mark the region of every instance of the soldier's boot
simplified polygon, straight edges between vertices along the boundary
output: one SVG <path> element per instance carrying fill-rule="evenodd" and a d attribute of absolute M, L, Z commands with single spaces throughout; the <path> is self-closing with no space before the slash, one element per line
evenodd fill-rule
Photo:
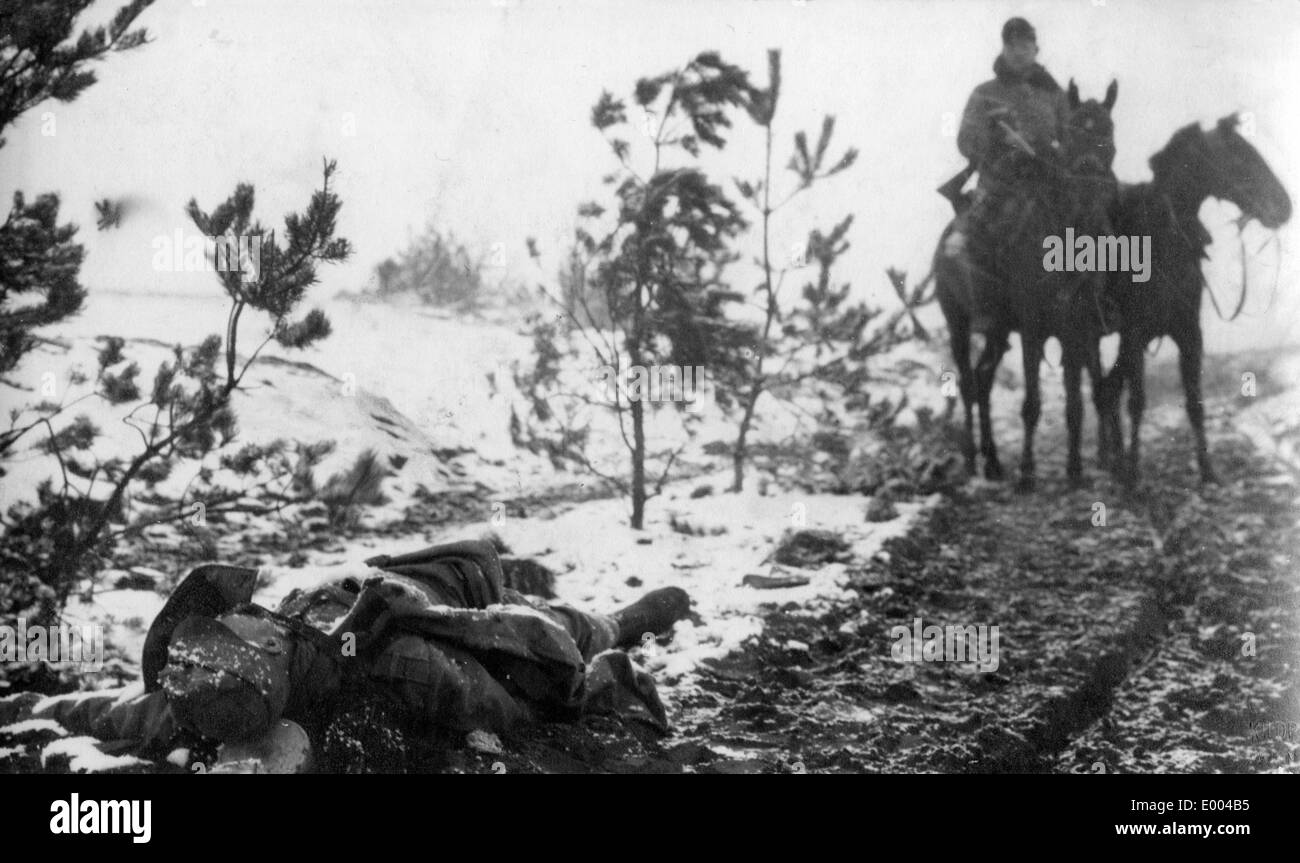
<path fill-rule="evenodd" d="M 618 627 L 616 646 L 630 647 L 641 643 L 644 634 L 651 633 L 656 635 L 669 631 L 677 621 L 686 617 L 690 610 L 690 599 L 685 591 L 677 587 L 668 587 L 649 592 L 635 603 L 613 613 L 611 617 Z"/>

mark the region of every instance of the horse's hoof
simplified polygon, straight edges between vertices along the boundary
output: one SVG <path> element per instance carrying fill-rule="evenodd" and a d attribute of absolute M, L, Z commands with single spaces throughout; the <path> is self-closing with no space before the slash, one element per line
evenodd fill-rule
<path fill-rule="evenodd" d="M 1091 481 L 1081 472 L 1077 473 L 1072 473 L 1068 475 L 1068 484 L 1072 490 L 1077 490 L 1091 487 Z"/>
<path fill-rule="evenodd" d="M 1217 486 L 1222 483 L 1216 473 L 1212 469 L 1206 468 L 1201 471 L 1201 481 L 1203 485 L 1212 486 Z"/>
<path fill-rule="evenodd" d="M 986 462 L 984 474 L 986 480 L 993 481 L 1001 481 L 1004 477 L 1004 472 L 1001 466 L 998 462 Z"/>
<path fill-rule="evenodd" d="M 1034 491 L 1036 484 L 1036 480 L 1034 476 L 1030 475 L 1025 475 L 1020 477 L 1016 484 L 1016 491 L 1023 493 L 1028 493 Z"/>

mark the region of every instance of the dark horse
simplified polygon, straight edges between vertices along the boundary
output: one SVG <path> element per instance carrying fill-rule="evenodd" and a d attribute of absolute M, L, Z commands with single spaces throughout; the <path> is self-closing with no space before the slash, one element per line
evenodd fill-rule
<path fill-rule="evenodd" d="M 1253 218 L 1271 230 L 1290 220 L 1292 206 L 1289 196 L 1258 152 L 1237 132 L 1237 115 L 1222 118 L 1208 133 L 1194 123 L 1178 130 L 1163 149 L 1150 158 L 1153 181 L 1122 186 L 1111 215 L 1117 235 L 1151 236 L 1151 281 L 1134 285 L 1125 274 L 1113 274 L 1109 290 L 1119 313 L 1121 341 L 1116 364 L 1104 381 L 1102 417 L 1114 425 L 1103 438 L 1122 448 L 1118 403 L 1125 383 L 1129 385 L 1130 442 L 1127 464 L 1120 464 L 1129 485 L 1138 480 L 1140 423 L 1144 404 L 1144 351 L 1152 340 L 1168 334 L 1177 345 L 1188 416 L 1195 436 L 1197 460 L 1203 482 L 1216 481 L 1208 456 L 1200 381 L 1202 359 L 1201 298 L 1204 281 L 1200 266 L 1211 237 L 1199 221 L 1198 210 L 1208 197 L 1230 201 L 1242 212 L 1242 224 Z"/>
<path fill-rule="evenodd" d="M 1073 80 L 1068 89 L 1069 114 L 1060 159 L 1035 156 L 1036 179 L 1011 192 L 1003 212 L 1017 208 L 1013 226 L 1004 218 L 980 266 L 973 266 L 969 256 L 948 246 L 955 222 L 946 227 L 935 256 L 936 295 L 948 325 L 965 413 L 964 451 L 968 472 L 976 472 L 972 408 L 979 407 L 980 448 L 987 479 L 1003 478 L 992 433 L 990 401 L 994 376 L 1012 331 L 1020 332 L 1026 392 L 1022 410 L 1024 433 L 1020 487 L 1033 488 L 1035 473 L 1033 438 L 1041 410 L 1039 371 L 1046 339 L 1055 336 L 1061 344 L 1066 390 L 1066 415 L 1069 438 L 1068 476 L 1077 483 L 1083 476 L 1079 450 L 1083 411 L 1081 389 L 1082 370 L 1088 370 L 1099 415 L 1102 408 L 1099 340 L 1105 329 L 1102 310 L 1106 280 L 1104 272 L 1069 273 L 1046 270 L 1043 243 L 1048 236 L 1063 236 L 1071 226 L 1080 235 L 1105 235 L 1116 185 L 1110 170 L 1114 155 L 1113 128 L 1110 113 L 1117 97 L 1117 83 L 1111 82 L 1104 101 L 1081 102 Z M 970 361 L 970 343 L 977 311 L 985 343 L 974 369 Z M 1102 423 L 1104 432 L 1118 424 L 1116 420 Z"/>

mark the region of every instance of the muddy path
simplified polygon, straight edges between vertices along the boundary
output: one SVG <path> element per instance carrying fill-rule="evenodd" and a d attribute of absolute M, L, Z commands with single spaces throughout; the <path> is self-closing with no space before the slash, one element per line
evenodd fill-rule
<path fill-rule="evenodd" d="M 1205 496 L 1170 485 L 1156 484 L 1147 499 L 1115 500 L 1104 526 L 1093 524 L 1091 506 L 1106 494 L 1051 488 L 1027 497 L 1002 489 L 976 489 L 943 505 L 918 532 L 888 548 L 890 558 L 862 581 L 857 601 L 817 621 L 785 609 L 770 616 L 767 637 L 750 655 L 732 656 L 703 681 L 697 707 L 708 717 L 681 730 L 688 737 L 721 742 L 740 757 L 711 769 L 782 769 L 917 772 L 1065 771 L 1069 772 L 1242 771 L 1297 768 L 1297 739 L 1283 734 L 1297 715 L 1297 594 L 1288 551 L 1295 548 L 1293 489 L 1258 489 L 1237 478 L 1257 475 L 1257 467 L 1228 444 L 1216 448 L 1230 484 Z M 992 673 L 953 663 L 904 664 L 892 660 L 890 628 L 917 618 L 942 625 L 997 624 L 1002 660 Z M 1254 634 L 1254 656 L 1243 651 L 1245 634 Z"/>

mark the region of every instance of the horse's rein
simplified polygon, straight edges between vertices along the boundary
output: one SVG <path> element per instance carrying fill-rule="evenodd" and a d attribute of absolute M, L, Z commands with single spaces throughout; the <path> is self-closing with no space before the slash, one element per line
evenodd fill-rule
<path fill-rule="evenodd" d="M 1245 223 L 1258 217 L 1244 211 L 1242 220 L 1238 220 L 1238 234 L 1242 274 L 1241 291 L 1238 304 L 1231 316 L 1225 317 L 1209 282 L 1200 266 L 1196 269 L 1202 286 L 1210 297 L 1212 306 L 1220 320 L 1230 323 L 1236 320 L 1244 309 L 1248 288 L 1248 275 L 1246 251 L 1242 232 Z M 1205 133 L 1201 130 L 1200 135 L 1201 147 L 1195 148 L 1193 155 L 1204 165 L 1208 166 L 1217 173 L 1229 192 L 1234 193 L 1243 200 L 1248 199 L 1243 184 L 1225 176 L 1208 154 L 1204 145 Z M 1198 244 L 1187 236 L 1175 212 L 1170 194 L 1166 191 L 1160 194 L 1165 203 L 1171 222 L 1178 233 L 1190 247 L 1198 249 Z M 1202 251 L 1206 245 L 1202 243 L 1199 247 Z M 1230 202 L 1237 203 L 1230 198 Z"/>

